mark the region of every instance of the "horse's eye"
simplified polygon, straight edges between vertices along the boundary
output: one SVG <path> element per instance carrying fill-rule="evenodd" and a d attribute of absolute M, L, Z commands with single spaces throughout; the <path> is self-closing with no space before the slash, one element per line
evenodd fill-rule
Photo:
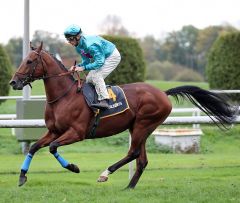
<path fill-rule="evenodd" d="M 31 64 L 33 62 L 31 60 L 27 60 L 27 64 Z"/>

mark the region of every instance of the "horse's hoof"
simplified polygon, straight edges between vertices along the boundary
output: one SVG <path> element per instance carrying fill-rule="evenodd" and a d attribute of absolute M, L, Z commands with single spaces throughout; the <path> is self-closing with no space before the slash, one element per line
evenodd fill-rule
<path fill-rule="evenodd" d="M 18 184 L 19 187 L 23 185 L 27 182 L 27 178 L 24 174 L 24 176 L 20 176 L 19 179 L 19 186 Z"/>
<path fill-rule="evenodd" d="M 108 179 L 108 177 L 106 176 L 100 176 L 97 181 L 100 182 L 106 182 Z"/>
<path fill-rule="evenodd" d="M 75 173 L 80 173 L 80 170 L 77 165 L 73 164 L 68 164 L 68 166 L 66 168 L 71 171 Z"/>

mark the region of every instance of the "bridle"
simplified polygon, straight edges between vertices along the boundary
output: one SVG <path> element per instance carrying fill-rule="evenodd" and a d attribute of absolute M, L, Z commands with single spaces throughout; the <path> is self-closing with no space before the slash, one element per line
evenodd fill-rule
<path fill-rule="evenodd" d="M 45 74 L 46 73 L 44 63 L 43 65 L 43 60 L 41 54 L 33 50 L 32 51 L 37 54 L 38 57 L 32 61 L 30 63 L 29 59 L 27 62 L 27 66 L 28 66 L 30 71 L 25 73 L 18 72 L 18 71 L 14 74 L 18 75 L 23 76 L 27 76 L 23 78 L 25 79 L 21 79 L 21 77 L 18 79 L 23 83 L 24 87 L 25 85 L 29 85 L 32 89 L 31 82 L 32 82 L 39 79 L 44 79 L 46 77 Z M 41 77 L 34 77 L 34 75 L 36 71 L 37 66 L 39 65 L 39 61 L 41 61 L 41 65 L 42 65 L 44 71 L 44 75 Z"/>
<path fill-rule="evenodd" d="M 57 77 L 67 76 L 77 74 L 78 83 L 78 87 L 77 91 L 79 91 L 80 90 L 83 83 L 82 80 L 77 72 L 77 71 L 74 70 L 58 74 L 51 75 L 47 75 L 46 67 L 44 65 L 44 61 L 42 57 L 41 52 L 41 50 L 39 54 L 37 51 L 33 50 L 32 50 L 38 57 L 32 61 L 31 62 L 27 61 L 27 65 L 29 68 L 31 70 L 25 73 L 18 72 L 18 71 L 15 73 L 16 75 L 25 76 L 24 79 L 19 78 L 23 85 L 29 85 L 32 89 L 32 87 L 31 83 L 36 80 L 44 80 L 52 78 Z M 55 99 L 51 100 L 52 101 L 47 101 L 48 104 L 50 104 L 54 103 L 63 97 L 68 94 L 76 82 L 75 80 L 70 87 L 61 95 Z M 44 74 L 40 77 L 35 77 L 34 75 L 39 64 L 40 62 L 43 69 Z M 76 65 L 76 61 L 75 63 L 74 67 Z M 86 78 L 86 75 L 85 76 Z"/>

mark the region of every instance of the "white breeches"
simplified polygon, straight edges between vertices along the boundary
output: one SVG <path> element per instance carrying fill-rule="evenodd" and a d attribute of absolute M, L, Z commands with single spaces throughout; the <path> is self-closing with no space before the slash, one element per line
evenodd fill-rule
<path fill-rule="evenodd" d="M 105 62 L 102 67 L 96 70 L 91 70 L 88 74 L 86 78 L 86 82 L 92 83 L 95 87 L 96 91 L 98 95 L 98 100 L 109 99 L 109 96 L 104 79 L 117 67 L 120 62 L 121 58 L 121 56 L 117 49 L 115 47 L 115 49 L 111 55 L 107 58 L 106 58 Z"/>

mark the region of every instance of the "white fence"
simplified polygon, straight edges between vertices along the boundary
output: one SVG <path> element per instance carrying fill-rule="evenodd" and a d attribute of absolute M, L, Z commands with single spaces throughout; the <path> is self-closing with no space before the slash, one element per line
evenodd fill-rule
<path fill-rule="evenodd" d="M 163 124 L 166 125 L 174 125 L 179 124 L 183 125 L 194 124 L 208 124 L 213 123 L 213 120 L 211 119 L 207 116 L 171 116 L 173 117 L 168 117 Z M 15 120 L 0 120 L 0 128 L 38 128 L 45 127 L 45 121 L 42 119 L 27 119 L 23 120 L 17 119 Z M 235 123 L 240 123 L 240 116 L 238 116 Z M 214 120 L 217 122 L 219 121 Z"/>

